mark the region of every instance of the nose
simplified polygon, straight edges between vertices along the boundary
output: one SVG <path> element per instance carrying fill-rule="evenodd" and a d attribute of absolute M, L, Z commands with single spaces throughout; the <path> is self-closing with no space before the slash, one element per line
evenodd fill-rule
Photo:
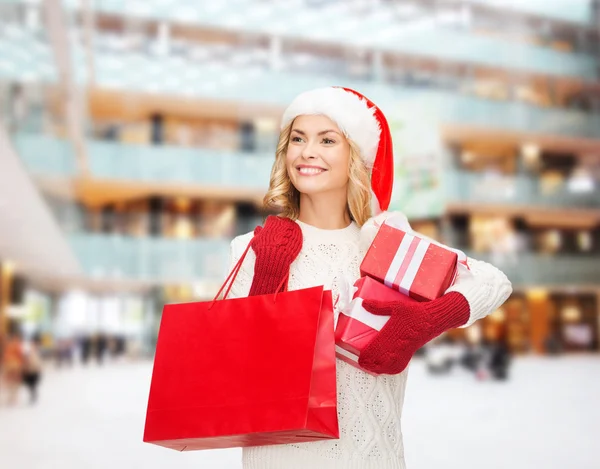
<path fill-rule="evenodd" d="M 302 158 L 307 159 L 313 159 L 317 158 L 317 155 L 316 150 L 314 146 L 315 145 L 310 142 L 308 142 L 304 147 L 302 150 L 302 155 L 301 153 Z"/>

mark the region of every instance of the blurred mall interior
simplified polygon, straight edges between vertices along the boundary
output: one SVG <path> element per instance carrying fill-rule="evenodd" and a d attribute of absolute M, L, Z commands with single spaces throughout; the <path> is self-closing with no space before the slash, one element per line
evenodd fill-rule
<path fill-rule="evenodd" d="M 4 0 L 0 2 L 0 260 L 0 340 L 18 326 L 28 338 L 39 337 L 46 356 L 88 356 L 93 349 L 131 356 L 151 356 L 163 303 L 211 299 L 227 273 L 230 239 L 262 223 L 261 199 L 267 187 L 282 110 L 298 92 L 320 86 L 339 85 L 354 87 L 379 104 L 391 123 L 395 147 L 396 181 L 391 209 L 405 211 L 416 230 L 499 266 L 513 282 L 514 293 L 504 306 L 472 330 L 453 331 L 456 337 L 504 337 L 515 354 L 599 353 L 600 347 L 600 1 L 484 0 L 239 0 L 194 3 L 181 0 Z"/>

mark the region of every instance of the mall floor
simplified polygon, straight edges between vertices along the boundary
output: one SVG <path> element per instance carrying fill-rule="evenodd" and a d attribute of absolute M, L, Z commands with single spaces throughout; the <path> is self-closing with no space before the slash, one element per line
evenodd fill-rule
<path fill-rule="evenodd" d="M 594 469 L 599 468 L 600 414 L 600 355 L 552 359 L 528 357 L 516 360 L 509 382 L 479 382 L 465 371 L 457 370 L 449 376 L 435 377 L 428 374 L 423 363 L 416 359 L 411 365 L 403 422 L 406 458 L 409 469 L 498 469 L 502 468 L 521 469 Z M 45 372 L 40 400 L 36 406 L 27 406 L 25 392 L 17 408 L 0 407 L 0 467 L 22 469 L 177 468 L 240 469 L 240 449 L 181 453 L 141 443 L 151 366 L 149 362 L 107 364 L 57 370 L 51 367 Z"/>

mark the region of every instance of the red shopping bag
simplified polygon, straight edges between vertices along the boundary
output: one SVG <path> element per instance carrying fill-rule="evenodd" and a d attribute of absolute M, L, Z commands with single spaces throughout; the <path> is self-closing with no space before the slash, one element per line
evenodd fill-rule
<path fill-rule="evenodd" d="M 159 331 L 145 424 L 144 441 L 180 451 L 302 442 L 338 438 L 333 310 L 331 292 L 319 287 L 244 298 L 170 305 L 164 307 Z M 233 277 L 232 283 L 243 261 L 243 255 L 223 286 Z"/>

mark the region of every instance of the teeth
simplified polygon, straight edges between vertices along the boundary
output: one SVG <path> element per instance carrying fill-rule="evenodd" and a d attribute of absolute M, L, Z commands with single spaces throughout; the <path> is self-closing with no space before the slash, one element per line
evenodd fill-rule
<path fill-rule="evenodd" d="M 317 174 L 322 172 L 325 170 L 318 168 L 300 168 L 299 171 L 302 174 Z"/>

